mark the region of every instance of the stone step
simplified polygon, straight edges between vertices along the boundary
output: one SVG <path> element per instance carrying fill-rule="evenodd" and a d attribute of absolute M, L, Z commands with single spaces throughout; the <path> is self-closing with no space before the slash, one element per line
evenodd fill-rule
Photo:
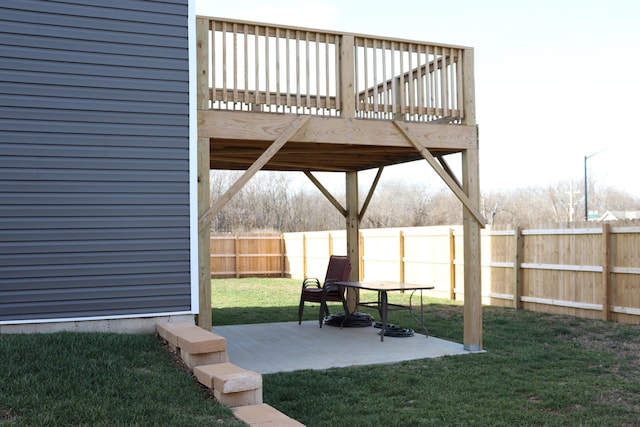
<path fill-rule="evenodd" d="M 228 362 L 228 358 L 226 350 L 226 339 L 212 332 L 208 331 L 188 322 L 162 322 L 157 324 L 156 330 L 160 336 L 176 349 L 179 349 L 180 355 L 185 364 L 192 370 L 196 366 Z"/>
<path fill-rule="evenodd" d="M 162 338 L 175 348 L 179 347 L 178 346 L 178 337 L 177 335 L 179 330 L 185 328 L 191 328 L 195 326 L 194 324 L 186 321 L 181 321 L 177 322 L 161 322 L 156 324 L 156 330 L 159 336 Z"/>
<path fill-rule="evenodd" d="M 296 420 L 291 418 L 267 404 L 261 402 L 261 404 L 237 407 L 233 409 L 235 417 L 252 427 L 265 427 L 269 426 L 288 427 L 304 427 L 304 425 Z"/>
<path fill-rule="evenodd" d="M 197 380 L 204 385 L 214 391 L 214 395 L 219 402 L 232 407 L 254 405 L 262 403 L 262 377 L 259 373 L 247 370 L 230 363 L 218 363 L 215 364 L 196 366 L 193 370 Z"/>

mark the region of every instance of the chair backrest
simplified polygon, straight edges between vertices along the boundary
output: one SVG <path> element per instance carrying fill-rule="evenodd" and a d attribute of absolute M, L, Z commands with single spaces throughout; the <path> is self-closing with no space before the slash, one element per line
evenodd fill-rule
<path fill-rule="evenodd" d="M 332 255 L 330 258 L 325 279 L 325 284 L 337 281 L 348 281 L 351 268 L 351 264 L 348 256 L 342 256 Z"/>

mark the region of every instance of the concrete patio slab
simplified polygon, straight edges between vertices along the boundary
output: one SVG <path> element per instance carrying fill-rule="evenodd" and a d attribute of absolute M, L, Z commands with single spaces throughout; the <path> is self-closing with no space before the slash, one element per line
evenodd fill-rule
<path fill-rule="evenodd" d="M 264 374 L 310 369 L 320 370 L 335 367 L 396 363 L 402 361 L 473 353 L 463 349 L 463 345 L 430 336 L 426 337 L 417 333 L 412 337 L 385 337 L 383 342 L 380 341 L 379 330 L 373 327 L 357 328 L 340 328 L 326 325 L 319 329 L 317 321 L 306 321 L 299 325 L 295 322 L 221 326 L 213 326 L 214 333 L 226 338 L 229 361 L 241 367 Z"/>

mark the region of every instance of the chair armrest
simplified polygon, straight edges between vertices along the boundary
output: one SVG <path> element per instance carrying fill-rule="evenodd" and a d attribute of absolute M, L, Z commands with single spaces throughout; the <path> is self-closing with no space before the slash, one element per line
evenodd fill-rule
<path fill-rule="evenodd" d="M 315 285 L 317 288 L 321 288 L 319 280 L 316 278 L 305 278 L 302 285 L 302 289 L 304 289 L 308 287 L 309 286 Z"/>

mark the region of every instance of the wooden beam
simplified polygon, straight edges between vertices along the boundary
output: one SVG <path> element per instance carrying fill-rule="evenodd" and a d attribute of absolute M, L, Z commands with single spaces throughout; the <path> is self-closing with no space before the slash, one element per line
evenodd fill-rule
<path fill-rule="evenodd" d="M 206 330 L 211 330 L 212 326 L 211 283 L 210 236 L 210 227 L 199 227 L 198 236 L 198 325 Z M 196 24 L 197 103 L 197 109 L 204 109 L 209 108 L 208 87 L 209 69 L 207 60 L 209 51 L 208 25 L 210 21 L 198 18 Z M 205 213 L 210 204 L 210 165 L 209 161 L 210 143 L 209 138 L 198 137 L 197 146 L 197 212 L 199 218 Z"/>
<path fill-rule="evenodd" d="M 462 184 L 461 183 L 445 159 L 441 156 L 437 156 L 437 158 L 439 162 L 443 168 L 447 173 L 454 181 L 458 186 L 458 187 L 462 188 Z"/>
<path fill-rule="evenodd" d="M 304 173 L 321 192 L 333 205 L 342 215 L 343 217 L 347 217 L 347 211 L 320 182 L 310 171 L 303 171 Z"/>
<path fill-rule="evenodd" d="M 311 116 L 304 128 L 290 140 L 294 142 L 345 145 L 343 144 L 389 147 L 406 147 L 410 146 L 402 133 L 398 131 L 391 121 L 379 120 L 346 119 L 341 117 L 329 117 Z M 210 110 L 198 112 L 198 126 L 199 136 L 220 139 L 251 141 L 273 141 L 284 127 L 288 126 L 291 120 L 290 115 L 255 112 Z M 412 133 L 422 146 L 440 150 L 457 151 L 476 147 L 478 138 L 476 126 L 405 122 L 404 124 Z"/>
<path fill-rule="evenodd" d="M 374 179 L 363 204 L 358 215 L 358 221 L 360 222 L 365 214 L 369 204 L 372 198 L 381 176 L 384 167 L 380 167 Z"/>
<path fill-rule="evenodd" d="M 429 151 L 427 148 L 423 147 L 410 130 L 402 123 L 398 121 L 392 121 L 396 126 L 414 146 L 453 192 L 479 223 L 483 226 L 487 223 L 483 216 L 458 184 L 446 171 Z"/>
<path fill-rule="evenodd" d="M 246 183 L 279 151 L 281 147 L 285 145 L 290 138 L 303 127 L 309 118 L 309 116 L 298 116 L 289 126 L 285 128 L 275 141 L 271 145 L 245 172 L 224 194 L 217 199 L 199 220 L 199 225 L 200 229 L 207 226 L 226 204 L 230 201 L 233 196 L 239 192 Z"/>

